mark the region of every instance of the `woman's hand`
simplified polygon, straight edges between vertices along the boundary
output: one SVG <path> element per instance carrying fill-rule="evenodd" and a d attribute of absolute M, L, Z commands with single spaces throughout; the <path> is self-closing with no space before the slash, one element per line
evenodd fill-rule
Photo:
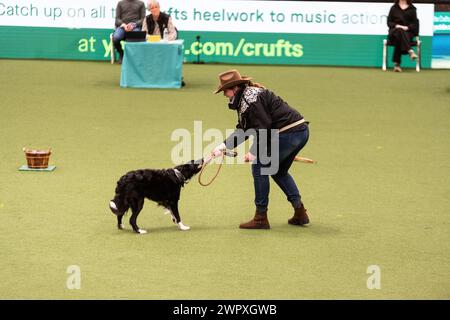
<path fill-rule="evenodd" d="M 255 156 L 249 152 L 245 154 L 244 157 L 244 161 L 247 162 L 253 162 L 256 158 L 256 156 Z"/>
<path fill-rule="evenodd" d="M 409 30 L 408 26 L 405 26 L 397 24 L 395 27 L 395 28 L 399 28 L 405 30 L 403 31 L 408 31 Z"/>
<path fill-rule="evenodd" d="M 126 32 L 127 31 L 128 32 L 133 31 L 136 26 L 136 24 L 134 23 L 130 23 L 126 24 L 124 28 Z"/>
<path fill-rule="evenodd" d="M 218 157 L 222 155 L 224 150 L 226 149 L 226 147 L 225 143 L 223 143 L 221 144 L 214 149 L 211 154 L 214 158 Z"/>

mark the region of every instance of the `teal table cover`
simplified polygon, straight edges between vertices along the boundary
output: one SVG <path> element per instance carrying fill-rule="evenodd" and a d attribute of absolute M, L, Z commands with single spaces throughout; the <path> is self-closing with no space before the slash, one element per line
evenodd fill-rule
<path fill-rule="evenodd" d="M 124 50 L 125 54 L 122 63 L 120 85 L 122 87 L 145 88 L 181 88 L 183 53 L 183 40 L 176 40 L 167 42 L 126 42 Z"/>

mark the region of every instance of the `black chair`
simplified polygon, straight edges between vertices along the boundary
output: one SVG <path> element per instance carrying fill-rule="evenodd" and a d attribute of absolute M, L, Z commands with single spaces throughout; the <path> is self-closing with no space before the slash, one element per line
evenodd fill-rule
<path fill-rule="evenodd" d="M 411 47 L 415 47 L 417 48 L 416 71 L 420 73 L 421 59 L 421 41 L 417 35 L 415 42 L 414 40 L 410 44 Z M 387 46 L 393 46 L 393 44 L 387 39 L 383 39 L 383 53 L 382 70 L 386 72 L 387 66 Z"/>

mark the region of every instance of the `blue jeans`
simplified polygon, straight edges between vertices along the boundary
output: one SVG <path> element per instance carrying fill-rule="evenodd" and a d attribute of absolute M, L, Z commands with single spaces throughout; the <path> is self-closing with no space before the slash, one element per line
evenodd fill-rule
<path fill-rule="evenodd" d="M 271 176 L 287 197 L 287 200 L 296 208 L 300 207 L 301 203 L 301 198 L 300 193 L 293 178 L 288 172 L 296 155 L 306 144 L 309 138 L 309 128 L 304 129 L 306 130 L 283 133 L 279 134 L 279 168 L 277 173 Z M 252 164 L 252 173 L 254 182 L 255 196 L 255 204 L 258 212 L 263 212 L 267 210 L 269 199 L 270 184 L 268 175 L 261 175 L 261 168 L 266 165 L 262 165 L 257 159 L 256 163 Z"/>
<path fill-rule="evenodd" d="M 123 49 L 121 43 L 121 41 L 125 39 L 126 31 L 121 27 L 117 28 L 116 28 L 113 34 L 113 44 L 115 48 L 119 53 L 120 57 L 123 58 Z M 142 30 L 138 27 L 137 27 L 131 31 L 133 31 L 133 32 L 137 31 L 141 31 Z"/>

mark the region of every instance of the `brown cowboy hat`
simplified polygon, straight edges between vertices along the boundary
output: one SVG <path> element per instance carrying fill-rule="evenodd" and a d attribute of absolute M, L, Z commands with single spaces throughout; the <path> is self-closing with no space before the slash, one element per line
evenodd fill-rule
<path fill-rule="evenodd" d="M 233 69 L 224 72 L 218 75 L 220 84 L 216 90 L 213 92 L 216 94 L 225 89 L 230 88 L 243 83 L 247 83 L 253 78 L 242 76 L 240 74 L 237 70 Z"/>

